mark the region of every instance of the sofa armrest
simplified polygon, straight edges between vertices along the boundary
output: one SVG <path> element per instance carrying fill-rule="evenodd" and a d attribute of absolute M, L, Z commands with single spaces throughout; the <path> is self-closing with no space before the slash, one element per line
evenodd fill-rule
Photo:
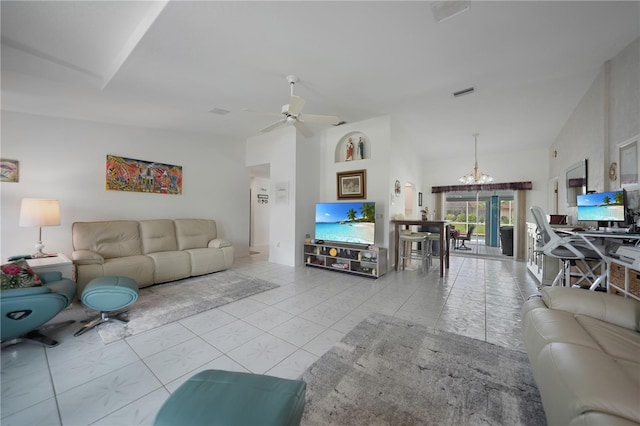
<path fill-rule="evenodd" d="M 104 258 L 99 254 L 93 251 L 87 250 L 77 250 L 72 253 L 72 258 L 74 263 L 80 265 L 104 264 Z"/>
<path fill-rule="evenodd" d="M 580 289 L 575 289 L 564 287 L 546 287 L 541 290 L 543 300 L 546 306 L 552 309 L 566 311 L 575 314 L 588 316 L 597 319 L 629 329 L 633 330 L 640 331 L 640 303 L 634 299 L 619 296 L 602 292 L 591 291 Z"/>
<path fill-rule="evenodd" d="M 212 240 L 208 243 L 208 247 L 211 248 L 220 248 L 233 246 L 231 242 L 227 240 L 219 238 L 217 238 Z"/>

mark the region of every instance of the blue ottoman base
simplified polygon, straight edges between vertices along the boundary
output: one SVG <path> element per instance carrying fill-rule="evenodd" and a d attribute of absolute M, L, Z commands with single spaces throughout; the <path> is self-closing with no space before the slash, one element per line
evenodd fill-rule
<path fill-rule="evenodd" d="M 270 426 L 299 425 L 305 405 L 306 382 L 298 380 L 292 380 L 263 375 L 217 370 L 205 370 L 188 379 L 167 399 L 156 416 L 154 426 L 224 425 L 229 426 L 253 425 Z"/>
<path fill-rule="evenodd" d="M 78 336 L 83 334 L 90 329 L 102 323 L 107 322 L 113 319 L 128 323 L 126 316 L 126 312 L 121 312 L 114 316 L 109 316 L 110 313 L 121 310 L 133 304 L 138 299 L 138 284 L 132 279 L 125 277 L 106 276 L 97 278 L 88 283 L 84 289 L 81 296 L 81 302 L 89 308 L 101 312 L 98 317 L 88 321 L 83 328 L 77 331 L 74 335 Z"/>

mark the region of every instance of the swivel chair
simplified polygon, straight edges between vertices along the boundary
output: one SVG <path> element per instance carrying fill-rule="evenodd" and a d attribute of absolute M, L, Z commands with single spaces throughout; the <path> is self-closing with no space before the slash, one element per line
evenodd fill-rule
<path fill-rule="evenodd" d="M 50 347 L 58 346 L 57 341 L 42 334 L 43 330 L 48 330 L 73 323 L 75 321 L 70 321 L 42 326 L 71 304 L 76 294 L 76 283 L 69 279 L 63 278 L 61 272 L 50 272 L 38 274 L 43 283 L 42 286 L 8 289 L 2 290 L 0 294 L 0 340 L 3 346 L 18 343 L 25 339 L 35 341 Z"/>
<path fill-rule="evenodd" d="M 531 210 L 537 225 L 538 239 L 534 251 L 541 252 L 545 255 L 559 259 L 562 263 L 562 267 L 552 283 L 552 286 L 567 286 L 567 273 L 573 265 L 573 272 L 577 273 L 577 279 L 573 286 L 581 287 L 581 283 L 587 281 L 590 290 L 594 290 L 602 284 L 606 277 L 606 263 L 602 255 L 603 249 L 596 246 L 579 236 L 572 235 L 560 236 L 551 227 L 542 209 L 532 205 Z"/>
<path fill-rule="evenodd" d="M 456 249 L 461 250 L 472 250 L 472 248 L 468 247 L 465 245 L 465 241 L 470 241 L 471 235 L 472 235 L 474 230 L 475 230 L 475 225 L 469 225 L 468 231 L 467 231 L 466 235 L 461 235 L 457 237 L 457 241 L 461 241 L 461 245 L 457 247 L 456 248 Z"/>

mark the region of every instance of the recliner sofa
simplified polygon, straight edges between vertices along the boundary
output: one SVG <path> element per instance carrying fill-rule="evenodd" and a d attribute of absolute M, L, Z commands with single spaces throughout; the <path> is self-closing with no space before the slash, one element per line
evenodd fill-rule
<path fill-rule="evenodd" d="M 75 222 L 72 227 L 73 252 L 72 258 L 76 268 L 76 279 L 79 296 L 87 284 L 95 278 L 105 276 L 124 276 L 135 280 L 140 288 L 156 284 L 219 271 L 230 267 L 234 260 L 234 248 L 230 242 L 218 237 L 215 220 L 199 219 L 158 219 L 136 221 L 127 220 L 92 222 Z"/>
<path fill-rule="evenodd" d="M 549 425 L 596 425 L 621 426 L 640 425 L 640 301 L 606 293 L 563 287 L 546 287 L 541 290 L 542 297 L 534 297 L 524 304 L 522 314 L 524 342 Z"/>

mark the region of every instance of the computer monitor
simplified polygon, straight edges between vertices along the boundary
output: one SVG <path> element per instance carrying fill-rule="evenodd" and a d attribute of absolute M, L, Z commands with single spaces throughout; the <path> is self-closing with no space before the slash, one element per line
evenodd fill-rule
<path fill-rule="evenodd" d="M 621 222 L 626 223 L 626 199 L 624 190 L 597 193 L 591 193 L 577 196 L 577 221 L 617 222 Z"/>

